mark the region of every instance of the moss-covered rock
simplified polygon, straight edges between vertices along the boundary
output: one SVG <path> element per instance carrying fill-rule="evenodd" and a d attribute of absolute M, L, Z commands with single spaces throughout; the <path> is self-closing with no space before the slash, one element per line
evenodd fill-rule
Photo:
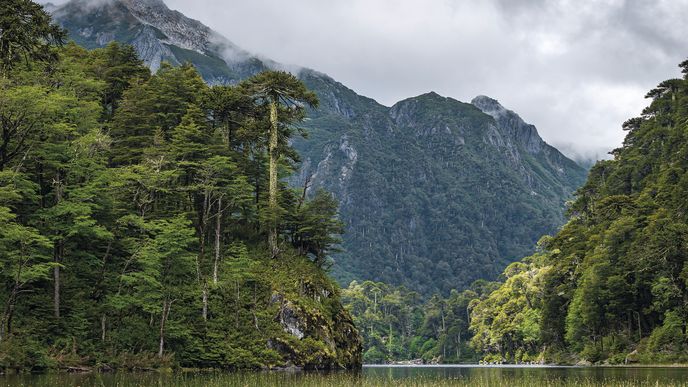
<path fill-rule="evenodd" d="M 278 311 L 275 317 L 275 322 L 279 323 L 282 330 L 279 335 L 268 340 L 268 346 L 282 354 L 286 366 L 294 366 L 306 369 L 345 369 L 360 368 L 362 361 L 362 341 L 348 312 L 344 309 L 339 301 L 338 292 L 332 292 L 327 289 L 314 289 L 314 302 L 306 302 L 302 299 L 291 300 L 279 293 L 274 293 L 270 301 L 278 306 Z"/>

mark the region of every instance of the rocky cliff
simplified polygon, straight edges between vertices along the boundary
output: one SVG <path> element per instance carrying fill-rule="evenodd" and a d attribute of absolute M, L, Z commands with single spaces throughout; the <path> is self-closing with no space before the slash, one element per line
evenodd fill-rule
<path fill-rule="evenodd" d="M 50 6 L 54 18 L 69 31 L 71 38 L 79 44 L 89 48 L 101 47 L 113 40 L 133 45 L 146 64 L 155 72 L 163 60 L 174 64 L 193 62 L 209 83 L 234 83 L 271 66 L 276 67 L 276 63 L 253 56 L 198 21 L 191 19 L 176 11 L 171 10 L 160 0 L 73 0 L 60 7 Z"/>

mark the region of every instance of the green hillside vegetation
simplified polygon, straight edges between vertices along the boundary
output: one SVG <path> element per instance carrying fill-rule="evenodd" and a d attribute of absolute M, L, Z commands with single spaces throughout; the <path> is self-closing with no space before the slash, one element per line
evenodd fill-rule
<path fill-rule="evenodd" d="M 447 297 L 452 289 L 464 289 L 477 279 L 495 279 L 509 263 L 531 253 L 540 236 L 557 230 L 564 222 L 565 201 L 584 180 L 586 171 L 543 142 L 540 152 L 529 152 L 521 142 L 519 130 L 510 131 L 475 106 L 430 93 L 402 101 L 389 108 L 357 94 L 329 78 L 313 72 L 303 71 L 300 78 L 320 97 L 322 108 L 312 114 L 305 124 L 309 129 L 309 141 L 297 140 L 294 145 L 302 155 L 304 163 L 300 174 L 293 177 L 293 184 L 322 187 L 335 194 L 341 203 L 340 216 L 347 226 L 343 244 L 345 252 L 335 256 L 333 275 L 346 287 L 352 280 L 381 282 L 414 290 L 426 298 L 436 293 Z"/>
<path fill-rule="evenodd" d="M 61 30 L 48 26 L 49 17 L 33 2 L 15 0 L 1 4 L 0 24 L 22 9 L 30 23 L 18 26 L 26 34 L 0 37 L 14 49 L 1 52 L 0 85 L 0 372 L 13 369 L 34 371 L 70 367 L 133 369 L 171 367 L 266 368 L 292 365 L 308 368 L 352 368 L 360 366 L 360 339 L 349 314 L 340 304 L 340 291 L 321 266 L 339 243 L 342 225 L 337 216 L 337 202 L 324 190 L 308 197 L 282 183 L 269 184 L 269 154 L 280 182 L 290 174 L 299 156 L 289 144 L 306 112 L 298 100 L 312 96 L 291 74 L 266 72 L 235 86 L 207 86 L 192 65 L 164 66 L 153 76 L 130 48 L 116 43 L 90 51 L 73 44 L 60 47 Z M 291 98 L 288 105 L 257 93 L 256 89 L 277 90 Z M 269 133 L 277 140 L 268 146 Z"/>
<path fill-rule="evenodd" d="M 446 299 L 437 295 L 425 300 L 419 293 L 411 291 L 403 287 L 396 287 L 382 283 L 367 281 L 361 283 L 354 281 L 343 291 L 342 300 L 347 309 L 353 314 L 355 323 L 363 337 L 364 349 L 363 359 L 365 363 L 381 364 L 381 363 L 410 361 L 428 363 L 477 363 L 483 356 L 469 345 L 473 335 L 469 329 L 469 318 L 471 302 L 485 297 L 498 287 L 498 283 L 478 280 L 468 289 L 461 292 L 453 290 Z"/>
<path fill-rule="evenodd" d="M 613 151 L 614 160 L 600 161 L 592 168 L 587 183 L 579 190 L 569 208 L 569 222 L 553 237 L 543 238 L 537 254 L 507 268 L 504 274 L 505 282 L 489 296 L 472 304 L 471 327 L 475 335 L 472 340 L 473 348 L 485 353 L 488 359 L 514 361 L 536 358 L 551 361 L 604 363 L 645 362 L 688 362 L 688 338 L 686 334 L 688 315 L 688 180 L 688 60 L 680 64 L 685 77 L 665 81 L 646 95 L 652 101 L 640 116 L 629 120 L 622 126 L 628 133 L 622 147 Z"/>

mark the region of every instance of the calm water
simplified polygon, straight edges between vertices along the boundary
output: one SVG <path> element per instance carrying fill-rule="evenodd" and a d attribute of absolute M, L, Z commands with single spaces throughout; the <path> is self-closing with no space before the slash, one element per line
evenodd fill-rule
<path fill-rule="evenodd" d="M 593 386 L 688 386 L 688 368 L 630 368 L 530 367 L 502 366 L 498 367 L 476 366 L 377 366 L 364 368 L 361 372 L 354 373 L 346 372 L 324 373 L 289 372 L 223 373 L 216 372 L 194 373 L 189 372 L 172 374 L 146 373 L 130 374 L 32 375 L 0 376 L 0 386 L 14 387 L 25 386 L 78 386 L 82 387 L 99 386 L 137 387 L 142 386 L 198 387 L 241 386 L 445 386 L 574 386 L 578 387 Z"/>

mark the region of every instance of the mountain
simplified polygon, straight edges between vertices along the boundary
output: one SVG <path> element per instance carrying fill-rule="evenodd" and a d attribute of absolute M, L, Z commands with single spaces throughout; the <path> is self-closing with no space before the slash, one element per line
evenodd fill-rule
<path fill-rule="evenodd" d="M 111 41 L 117 41 L 133 45 L 141 58 L 155 72 L 163 60 L 176 65 L 192 61 L 206 81 L 212 84 L 235 83 L 242 79 L 271 67 L 278 67 L 276 63 L 258 59 L 201 23 L 169 9 L 161 0 L 73 0 L 60 7 L 51 6 L 53 18 L 69 31 L 70 37 L 78 44 L 88 48 L 102 47 Z"/>
<path fill-rule="evenodd" d="M 341 203 L 341 217 L 347 224 L 343 253 L 337 256 L 332 272 L 343 285 L 354 279 L 367 279 L 405 285 L 424 294 L 465 287 L 478 278 L 495 278 L 508 263 L 530 252 L 538 236 L 556 230 L 563 222 L 564 202 L 583 181 L 586 171 L 542 140 L 534 127 L 490 98 L 480 97 L 468 104 L 431 93 L 408 99 L 388 107 L 360 95 L 328 76 L 309 69 L 299 69 L 299 77 L 320 97 L 321 107 L 308 115 L 308 139 L 293 142 L 303 159 L 301 170 L 290 182 L 297 187 L 308 184 L 310 193 L 322 187 L 334 193 Z M 131 44 L 153 71 L 165 60 L 175 64 L 191 61 L 209 84 L 234 83 L 265 69 L 286 69 L 282 64 L 252 55 L 202 24 L 166 7 L 161 0 L 74 0 L 52 11 L 55 19 L 67 29 L 76 42 L 87 47 L 100 47 L 113 40 Z"/>
<path fill-rule="evenodd" d="M 478 278 L 495 278 L 508 263 L 530 252 L 541 235 L 553 232 L 563 223 L 564 202 L 585 178 L 585 170 L 543 141 L 534 126 L 526 124 L 518 115 L 505 109 L 496 100 L 478 96 L 471 105 L 431 93 L 401 101 L 390 108 L 358 95 L 330 78 L 316 73 L 304 72 L 301 78 L 321 97 L 322 109 L 312 114 L 308 125 L 312 134 L 307 140 L 295 142 L 304 160 L 299 180 L 293 183 L 300 186 L 310 177 L 311 191 L 321 186 L 337 195 L 341 202 L 340 215 L 347 225 L 344 244 L 346 252 L 338 256 L 333 272 L 341 282 L 347 283 L 354 279 L 365 279 L 405 285 L 424 294 L 465 287 Z"/>

